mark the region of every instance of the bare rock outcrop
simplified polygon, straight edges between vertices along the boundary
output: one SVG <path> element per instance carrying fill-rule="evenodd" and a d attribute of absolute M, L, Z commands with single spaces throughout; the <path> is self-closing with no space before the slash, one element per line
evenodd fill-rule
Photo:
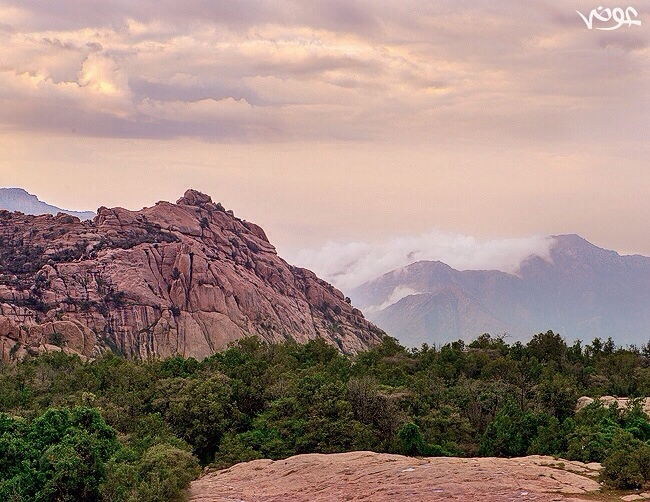
<path fill-rule="evenodd" d="M 592 500 L 601 487 L 596 480 L 601 465 L 553 459 L 553 457 L 535 456 L 508 459 L 500 458 L 416 458 L 369 452 L 353 452 L 341 454 L 315 454 L 299 455 L 281 461 L 260 460 L 239 464 L 227 469 L 210 473 L 193 482 L 190 489 L 190 502 L 222 502 L 238 500 L 249 502 L 274 501 L 332 501 L 355 500 L 390 501 L 458 500 L 477 501 L 569 501 Z"/>
<path fill-rule="evenodd" d="M 635 399 L 623 397 L 606 396 L 602 396 L 597 399 L 602 403 L 603 406 L 608 407 L 616 405 L 619 410 L 625 409 L 634 403 L 638 403 L 643 412 L 650 417 L 650 398 L 646 397 L 646 398 Z M 578 399 L 576 406 L 576 411 L 579 411 L 595 401 L 595 399 L 587 396 L 583 396 Z"/>
<path fill-rule="evenodd" d="M 83 221 L 66 214 L 32 216 L 0 210 L 0 357 L 6 359 L 58 349 L 90 357 L 111 349 L 133 358 L 176 355 L 203 358 L 224 348 L 230 341 L 253 334 L 272 343 L 292 338 L 301 343 L 320 337 L 345 352 L 354 353 L 380 341 L 383 333 L 347 302 L 342 293 L 306 269 L 291 266 L 279 257 L 261 227 L 240 219 L 200 192 L 189 190 L 175 204 L 162 202 L 139 211 L 101 207 L 92 221 Z"/>

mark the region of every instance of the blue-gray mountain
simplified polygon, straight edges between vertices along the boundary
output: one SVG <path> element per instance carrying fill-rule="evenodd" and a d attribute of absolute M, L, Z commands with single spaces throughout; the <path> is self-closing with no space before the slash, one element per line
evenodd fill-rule
<path fill-rule="evenodd" d="M 386 274 L 353 290 L 350 295 L 355 304 L 362 309 L 369 319 L 406 345 L 437 344 L 459 339 L 470 340 L 485 332 L 495 335 L 506 333 L 514 339 L 526 340 L 533 334 L 550 329 L 560 333 L 568 340 L 579 339 L 590 341 L 595 337 L 606 338 L 611 336 L 617 344 L 643 344 L 650 340 L 650 258 L 638 255 L 621 256 L 617 252 L 600 248 L 575 235 L 554 236 L 549 261 L 534 255 L 523 261 L 516 275 L 493 270 L 473 271 L 458 271 L 441 262 L 421 261 Z"/>
<path fill-rule="evenodd" d="M 0 209 L 11 211 L 18 211 L 29 215 L 50 214 L 55 215 L 58 213 L 63 213 L 78 217 L 82 220 L 93 219 L 96 213 L 90 211 L 73 211 L 59 208 L 41 201 L 36 196 L 29 193 L 21 188 L 0 188 Z"/>

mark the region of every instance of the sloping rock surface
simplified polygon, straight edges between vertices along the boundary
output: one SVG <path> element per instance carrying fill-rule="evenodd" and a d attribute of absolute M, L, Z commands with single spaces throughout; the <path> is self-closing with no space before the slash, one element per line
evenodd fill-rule
<path fill-rule="evenodd" d="M 586 464 L 540 456 L 507 459 L 499 458 L 416 458 L 368 452 L 353 452 L 329 455 L 317 454 L 299 455 L 281 461 L 261 460 L 238 464 L 228 469 L 210 473 L 193 482 L 190 489 L 190 502 L 263 501 L 339 501 L 348 500 L 403 501 L 456 500 L 473 501 L 568 501 L 591 500 L 601 487 L 595 479 L 600 468 L 600 464 Z"/>
<path fill-rule="evenodd" d="M 278 256 L 261 227 L 240 219 L 200 192 L 189 190 L 176 204 L 162 202 L 139 211 L 101 207 L 93 221 L 83 221 L 66 214 L 32 216 L 0 210 L 0 357 L 7 359 L 50 350 L 62 350 L 90 357 L 111 349 L 133 358 L 176 355 L 202 358 L 224 348 L 230 341 L 252 334 L 274 343 L 292 338 L 301 343 L 320 337 L 345 352 L 353 353 L 379 342 L 383 333 L 347 302 L 342 293 L 310 271 L 289 265 Z"/>

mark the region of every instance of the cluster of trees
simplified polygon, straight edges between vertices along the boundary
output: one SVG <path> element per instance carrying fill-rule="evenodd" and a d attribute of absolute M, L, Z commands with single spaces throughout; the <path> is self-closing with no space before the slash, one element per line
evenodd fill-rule
<path fill-rule="evenodd" d="M 350 358 L 318 339 L 306 344 L 266 344 L 255 338 L 243 339 L 227 350 L 201 361 L 176 357 L 143 363 L 108 355 L 86 363 L 75 357 L 56 352 L 0 367 L 0 498 L 6 500 L 66 500 L 175 500 L 196 474 L 197 465 L 225 466 L 257 458 L 277 459 L 301 453 L 367 450 L 415 455 L 508 456 L 543 454 L 604 463 L 604 480 L 616 487 L 638 487 L 650 480 L 650 423 L 638 404 L 622 410 L 603 407 L 598 401 L 575 413 L 577 397 L 608 395 L 637 397 L 650 395 L 650 348 L 621 348 L 597 339 L 585 347 L 578 342 L 570 346 L 555 332 L 538 334 L 526 345 L 484 335 L 467 345 L 461 342 L 409 351 L 389 337 L 379 346 Z"/>
<path fill-rule="evenodd" d="M 25 419 L 0 412 L 0 499 L 7 501 L 87 501 L 108 500 L 141 501 L 180 500 L 184 489 L 197 473 L 197 462 L 185 444 L 175 438 L 167 442 L 144 431 L 145 437 L 137 441 L 119 440 L 115 430 L 107 424 L 97 409 L 84 406 L 70 408 L 50 408 L 32 419 Z"/>

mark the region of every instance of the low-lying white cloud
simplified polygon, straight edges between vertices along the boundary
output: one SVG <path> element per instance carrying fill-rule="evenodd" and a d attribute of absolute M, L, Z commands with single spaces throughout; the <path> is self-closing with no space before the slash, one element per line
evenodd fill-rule
<path fill-rule="evenodd" d="M 510 273 L 516 273 L 522 261 L 532 255 L 537 255 L 545 259 L 550 259 L 550 250 L 553 239 L 547 236 L 533 236 L 520 238 L 481 240 L 466 235 L 446 233 L 436 230 L 417 236 L 395 237 L 380 243 L 356 242 L 329 242 L 320 248 L 302 249 L 290 256 L 290 262 L 310 269 L 342 290 L 347 291 L 391 271 L 421 260 L 441 261 L 459 270 L 473 270 L 492 269 Z M 393 292 L 398 296 L 405 291 Z"/>
<path fill-rule="evenodd" d="M 379 305 L 370 306 L 365 308 L 364 311 L 366 315 L 372 312 L 376 312 L 380 311 L 389 306 L 392 305 L 409 296 L 421 293 L 412 287 L 401 285 L 396 286 L 389 296 L 384 302 Z"/>

